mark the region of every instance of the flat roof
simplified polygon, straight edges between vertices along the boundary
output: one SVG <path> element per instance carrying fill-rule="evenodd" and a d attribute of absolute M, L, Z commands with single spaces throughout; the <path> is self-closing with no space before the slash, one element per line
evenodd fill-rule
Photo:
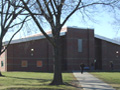
<path fill-rule="evenodd" d="M 42 34 L 40 32 L 39 34 L 35 34 L 35 35 L 28 36 L 24 38 L 13 40 L 9 43 L 12 44 L 24 42 L 36 40 L 47 38 Z M 64 36 L 67 31 L 66 30 L 62 30 L 64 31 L 61 31 L 60 36 Z M 9 42 L 10 41 L 7 41 L 3 42 L 3 45 L 7 45 Z M 49 31 L 48 34 L 49 35 L 47 36 L 52 37 L 52 33 L 51 35 Z"/>
<path fill-rule="evenodd" d="M 14 40 L 12 40 L 10 44 L 12 44 L 24 42 L 35 40 L 43 39 L 46 37 L 42 34 L 41 33 L 33 35 L 23 38 Z M 110 39 L 106 37 L 95 34 L 94 33 L 94 37 L 99 39 L 104 40 L 108 42 L 113 43 L 119 45 L 120 45 L 120 43 L 112 39 Z M 87 28 L 73 27 L 65 27 L 63 28 L 62 29 L 60 35 L 61 36 L 66 35 L 67 29 L 67 28 L 71 28 L 82 29 L 89 30 L 87 29 L 91 30 L 95 30 L 91 28 Z M 51 31 L 47 32 L 47 33 L 51 38 L 52 36 Z M 3 45 L 7 45 L 9 41 L 5 41 L 7 42 L 3 42 Z"/>
<path fill-rule="evenodd" d="M 94 30 L 94 28 L 89 28 L 83 27 L 73 26 L 69 26 L 66 28 L 70 28 L 79 29 L 90 30 Z"/>
<path fill-rule="evenodd" d="M 112 39 L 102 36 L 95 34 L 94 37 L 99 39 L 104 40 L 108 42 L 113 43 L 119 45 L 120 45 L 120 42 L 116 41 L 117 40 Z"/>

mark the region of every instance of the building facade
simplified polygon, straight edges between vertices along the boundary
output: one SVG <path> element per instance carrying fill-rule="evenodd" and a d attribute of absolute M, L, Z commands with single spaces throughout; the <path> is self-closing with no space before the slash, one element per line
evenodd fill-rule
<path fill-rule="evenodd" d="M 74 28 L 66 27 L 61 30 L 61 34 L 62 54 L 62 60 L 61 58 L 62 65 L 62 69 L 63 71 L 67 71 L 80 70 L 80 63 L 84 63 L 86 67 L 91 67 L 92 64 L 96 70 L 110 70 L 110 63 L 112 62 L 114 66 L 114 70 L 120 70 L 120 57 L 119 53 L 120 49 L 120 44 L 110 39 L 103 37 L 94 34 L 94 30 L 92 29 L 88 29 Z M 48 42 L 44 36 L 40 34 L 39 34 L 32 36 L 17 40 L 13 40 L 7 50 L 1 55 L 0 62 L 0 70 L 3 71 L 45 71 L 45 72 L 49 71 L 53 71 L 53 49 L 52 45 Z M 50 33 L 48 33 L 50 37 L 51 36 L 52 37 Z"/>

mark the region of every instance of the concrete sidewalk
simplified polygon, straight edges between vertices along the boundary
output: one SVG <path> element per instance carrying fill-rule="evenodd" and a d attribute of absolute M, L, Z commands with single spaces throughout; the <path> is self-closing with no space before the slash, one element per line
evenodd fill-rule
<path fill-rule="evenodd" d="M 84 90 L 115 90 L 115 89 L 111 87 L 111 86 L 106 83 L 105 83 L 101 80 L 100 80 L 92 75 L 86 72 L 85 71 L 82 75 L 80 72 L 73 72 L 74 75 L 79 82 L 83 89 Z"/>

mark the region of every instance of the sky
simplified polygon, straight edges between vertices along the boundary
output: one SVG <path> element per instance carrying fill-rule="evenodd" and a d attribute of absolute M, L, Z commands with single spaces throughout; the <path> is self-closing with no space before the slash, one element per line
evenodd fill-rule
<path fill-rule="evenodd" d="M 104 13 L 96 18 L 97 20 L 96 22 L 92 22 L 92 21 L 87 19 L 86 22 L 82 20 L 78 14 L 79 13 L 75 13 L 67 22 L 64 26 L 73 27 L 86 28 L 90 28 L 94 29 L 95 34 L 106 37 L 112 39 L 116 37 L 117 36 L 119 36 L 119 33 L 116 33 L 116 31 L 114 27 L 113 27 L 111 23 L 112 23 L 113 19 L 111 17 L 108 13 Z M 19 31 L 21 32 L 17 34 L 14 38 L 14 39 L 18 39 L 26 37 L 28 35 L 32 35 L 38 33 L 40 33 L 39 30 L 35 30 L 35 32 L 30 32 L 30 34 L 27 34 L 25 33 L 27 29 L 31 30 L 36 28 L 34 27 L 33 23 L 29 23 L 29 27 L 30 26 L 28 29 L 26 25 L 23 29 L 24 30 Z M 9 39 L 5 38 L 6 39 L 5 41 Z M 45 30 L 49 30 L 51 29 L 47 29 Z M 9 35 L 8 33 L 7 37 Z"/>
<path fill-rule="evenodd" d="M 96 35 L 97 33 L 98 35 L 106 37 L 111 39 L 115 37 L 116 37 L 116 34 L 118 37 L 118 33 L 116 32 L 118 29 L 119 28 L 114 28 L 113 24 L 112 26 L 113 21 L 113 17 L 110 16 L 109 13 L 104 13 L 97 17 L 97 21 L 95 22 L 90 21 L 92 20 L 87 20 L 85 23 L 80 21 L 81 20 L 78 15 L 77 13 L 75 14 L 74 14 L 70 20 L 68 20 L 70 21 L 66 23 L 66 26 L 72 26 L 84 28 L 93 28 Z"/>
<path fill-rule="evenodd" d="M 114 26 L 112 24 L 114 19 L 113 18 L 111 14 L 109 13 L 111 12 L 105 12 L 101 10 L 99 14 L 96 15 L 96 14 L 92 17 L 94 17 L 96 21 L 94 22 L 90 20 L 85 18 L 85 21 L 83 21 L 83 17 L 82 19 L 79 12 L 77 12 L 73 15 L 72 16 L 67 22 L 65 25 L 66 26 L 76 27 L 83 28 L 90 28 L 94 29 L 95 34 L 99 34 L 98 35 L 106 37 L 112 39 L 115 37 L 120 35 L 120 34 L 116 32 L 118 28 L 114 28 Z M 19 34 L 16 35 L 14 39 L 17 39 L 22 38 L 28 35 L 39 33 L 40 33 L 39 30 L 35 30 L 35 32 L 32 32 L 28 34 L 25 33 L 27 29 L 28 30 L 36 29 L 33 24 L 34 23 L 29 23 L 29 27 L 28 29 L 26 25 L 23 29 L 24 30 L 21 30 Z M 51 29 L 47 29 L 45 30 L 49 30 Z"/>

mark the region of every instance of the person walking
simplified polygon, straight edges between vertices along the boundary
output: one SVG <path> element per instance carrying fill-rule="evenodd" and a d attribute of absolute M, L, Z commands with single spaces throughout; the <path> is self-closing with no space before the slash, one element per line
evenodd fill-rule
<path fill-rule="evenodd" d="M 91 63 L 91 70 L 94 70 L 94 63 Z"/>
<path fill-rule="evenodd" d="M 84 68 L 85 66 L 82 62 L 80 65 L 81 70 L 81 74 L 83 74 Z"/>
<path fill-rule="evenodd" d="M 111 60 L 110 65 L 111 70 L 113 70 L 113 62 Z"/>

